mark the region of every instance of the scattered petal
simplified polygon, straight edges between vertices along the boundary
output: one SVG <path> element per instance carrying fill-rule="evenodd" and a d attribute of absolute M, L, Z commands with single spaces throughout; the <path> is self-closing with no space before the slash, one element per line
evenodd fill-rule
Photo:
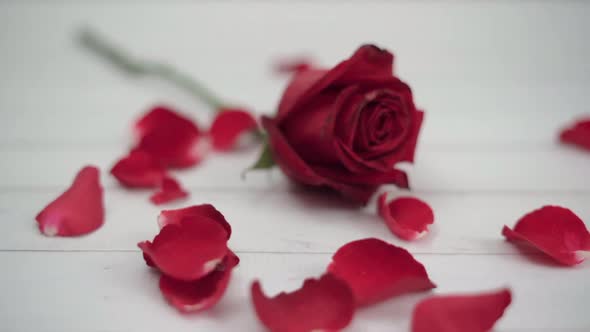
<path fill-rule="evenodd" d="M 133 129 L 137 142 L 141 141 L 142 138 L 152 131 L 157 130 L 163 127 L 168 128 L 176 128 L 184 131 L 195 132 L 199 133 L 199 129 L 193 121 L 177 113 L 166 106 L 159 105 L 154 107 L 140 118 L 134 125 Z"/>
<path fill-rule="evenodd" d="M 580 120 L 570 127 L 563 130 L 560 134 L 560 139 L 562 143 L 574 145 L 586 150 L 590 150 L 590 118 Z"/>
<path fill-rule="evenodd" d="M 392 233 L 405 240 L 414 240 L 420 238 L 426 234 L 428 230 L 428 226 L 434 222 L 434 215 L 432 210 L 428 204 L 418 199 L 410 197 L 401 197 L 394 200 L 387 204 L 387 193 L 383 193 L 378 200 L 378 207 L 379 213 Z"/>
<path fill-rule="evenodd" d="M 100 183 L 100 175 L 99 169 L 93 166 L 87 166 L 79 171 L 70 187 L 62 194 L 42 210 L 36 217 L 39 228 L 42 233 L 48 236 L 80 236 L 91 232 L 97 229 L 103 224 L 104 220 L 103 189 Z"/>
<path fill-rule="evenodd" d="M 511 292 L 507 288 L 496 292 L 471 295 L 434 296 L 420 302 L 414 309 L 412 320 L 412 332 L 486 332 L 491 330 L 495 323 L 503 314 L 505 310 L 511 303 Z"/>
<path fill-rule="evenodd" d="M 378 302 L 405 293 L 429 290 L 436 287 L 429 278 L 423 265 L 414 259 L 410 253 L 404 249 L 375 238 L 369 238 L 351 242 L 343 246 L 335 253 L 327 270 L 347 282 L 354 294 L 358 305 L 366 305 Z"/>
<path fill-rule="evenodd" d="M 557 206 L 545 206 L 522 217 L 517 223 L 513 230 L 506 226 L 504 226 L 502 233 L 508 241 L 517 242 L 523 242 L 542 251 L 564 265 L 575 265 L 583 261 L 585 258 L 575 252 L 580 251 L 590 251 L 590 234 L 582 220 L 569 209 Z"/>
<path fill-rule="evenodd" d="M 232 230 L 230 225 L 222 214 L 211 204 L 202 204 L 174 210 L 162 210 L 158 218 L 158 225 L 162 228 L 169 224 L 179 224 L 185 217 L 203 217 L 211 219 L 219 223 L 226 231 L 228 240 L 230 238 Z"/>
<path fill-rule="evenodd" d="M 159 234 L 154 238 L 153 242 L 145 241 L 138 244 L 144 254 L 150 259 L 145 262 L 156 267 L 163 273 L 173 278 L 186 281 L 192 281 L 200 278 L 213 271 L 228 253 L 227 242 L 227 234 L 224 228 L 217 222 L 207 218 L 187 217 L 177 224 L 169 224 L 162 228 Z"/>
<path fill-rule="evenodd" d="M 301 288 L 291 293 L 281 293 L 274 297 L 270 298 L 263 293 L 259 281 L 255 281 L 252 286 L 251 293 L 256 312 L 260 320 L 270 331 L 277 332 L 337 331 L 347 326 L 353 318 L 355 307 L 353 295 L 347 284 L 330 274 L 326 274 L 318 279 L 306 279 Z"/>
<path fill-rule="evenodd" d="M 120 160 L 115 164 L 111 170 L 111 174 L 124 186 L 134 188 L 151 188 L 156 187 L 161 184 L 166 175 L 166 170 L 150 155 L 142 151 L 132 151 L 131 153 Z"/>
<path fill-rule="evenodd" d="M 274 72 L 281 74 L 288 74 L 297 73 L 308 70 L 312 68 L 312 62 L 309 58 L 303 57 L 299 57 L 295 58 L 288 58 L 280 59 L 275 63 L 274 68 Z"/>
<path fill-rule="evenodd" d="M 156 107 L 136 123 L 135 128 L 136 134 L 139 138 L 137 146 L 134 150 L 139 150 L 149 154 L 162 165 L 168 167 L 184 168 L 192 166 L 201 161 L 204 156 L 204 144 L 199 130 L 195 123 L 188 119 L 181 116 L 166 108 L 160 107 Z"/>
<path fill-rule="evenodd" d="M 189 193 L 184 190 L 176 180 L 170 177 L 165 177 L 161 183 L 161 188 L 150 197 L 150 201 L 155 204 L 158 205 L 185 198 L 189 196 Z"/>
<path fill-rule="evenodd" d="M 249 112 L 239 109 L 220 109 L 210 128 L 210 134 L 213 148 L 219 151 L 225 151 L 230 150 L 236 146 L 238 140 L 243 134 L 251 132 L 258 128 L 256 120 Z"/>
<path fill-rule="evenodd" d="M 194 281 L 182 281 L 174 279 L 165 275 L 162 275 L 159 282 L 161 292 L 170 304 L 182 312 L 198 312 L 209 308 L 215 305 L 223 296 L 230 280 L 231 272 L 238 263 L 239 259 L 233 252 L 229 251 L 228 254 L 220 264 L 216 267 L 214 271 L 199 279 Z"/>

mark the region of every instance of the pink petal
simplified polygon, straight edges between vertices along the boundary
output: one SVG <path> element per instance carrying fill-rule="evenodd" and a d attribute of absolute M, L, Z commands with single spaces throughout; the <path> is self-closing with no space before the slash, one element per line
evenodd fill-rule
<path fill-rule="evenodd" d="M 558 262 L 565 265 L 575 265 L 582 262 L 584 258 L 576 254 L 577 251 L 590 251 L 590 234 L 582 220 L 569 209 L 557 206 L 545 206 L 522 217 L 517 223 L 513 230 L 506 226 L 504 226 L 502 233 L 508 241 L 525 243 L 543 252 L 552 257 Z"/>
<path fill-rule="evenodd" d="M 163 180 L 166 175 L 166 170 L 150 155 L 142 151 L 132 151 L 131 153 L 120 160 L 115 164 L 111 170 L 111 174 L 124 186 L 134 188 L 148 188 L 157 187 Z"/>
<path fill-rule="evenodd" d="M 179 224 L 181 220 L 187 217 L 199 217 L 212 219 L 220 224 L 226 231 L 228 240 L 230 238 L 232 230 L 230 225 L 222 214 L 211 204 L 202 204 L 174 210 L 162 210 L 158 218 L 158 225 L 162 228 L 169 224 Z"/>
<path fill-rule="evenodd" d="M 436 287 L 429 278 L 424 266 L 413 258 L 411 254 L 404 249 L 374 238 L 369 238 L 351 242 L 340 248 L 334 255 L 328 268 L 329 272 L 347 282 L 353 291 L 357 305 L 366 305 L 378 302 L 405 293 L 429 290 Z"/>
<path fill-rule="evenodd" d="M 415 307 L 412 319 L 412 332 L 486 332 L 491 330 L 498 319 L 503 316 L 504 311 L 511 304 L 511 292 L 507 288 L 496 292 L 471 295 L 434 296 L 422 301 Z"/>
<path fill-rule="evenodd" d="M 590 150 L 590 118 L 582 119 L 578 121 L 572 126 L 563 130 L 560 134 L 560 139 L 562 143 L 574 145 L 586 150 Z"/>
<path fill-rule="evenodd" d="M 62 194 L 42 210 L 36 217 L 39 228 L 42 233 L 48 236 L 80 236 L 91 232 L 97 229 L 103 224 L 104 220 L 103 189 L 101 186 L 99 176 L 99 169 L 93 166 L 87 166 L 79 171 L 70 187 Z"/>
<path fill-rule="evenodd" d="M 161 188 L 150 197 L 150 201 L 155 204 L 158 205 L 181 199 L 188 197 L 189 193 L 184 190 L 176 180 L 170 177 L 166 177 L 161 183 Z"/>
<path fill-rule="evenodd" d="M 383 193 L 378 200 L 378 207 L 379 213 L 392 233 L 405 240 L 415 240 L 425 235 L 428 230 L 428 226 L 434 222 L 434 215 L 432 210 L 428 204 L 418 199 L 410 197 L 401 197 L 394 200 L 387 204 L 387 193 Z"/>
<path fill-rule="evenodd" d="M 239 109 L 220 109 L 213 122 L 209 133 L 211 137 L 213 148 L 220 151 L 225 151 L 230 150 L 235 147 L 237 142 L 241 135 L 255 130 L 258 126 L 255 118 L 247 111 Z"/>
<path fill-rule="evenodd" d="M 319 279 L 307 279 L 299 290 L 289 293 L 281 293 L 271 299 L 264 294 L 258 281 L 254 282 L 251 290 L 252 300 L 259 319 L 270 331 L 279 332 L 337 331 L 347 326 L 352 320 L 355 308 L 353 295 L 348 287 L 344 282 L 329 274 L 326 274 Z"/>
<path fill-rule="evenodd" d="M 214 271 L 199 279 L 194 281 L 182 281 L 174 279 L 165 275 L 161 276 L 159 285 L 162 293 L 172 306 L 183 312 L 198 312 L 209 308 L 213 306 L 222 298 L 229 283 L 232 269 L 238 264 L 239 259 L 233 252 L 229 251 L 228 254 L 220 264 L 216 267 Z"/>
<path fill-rule="evenodd" d="M 227 242 L 227 234 L 224 228 L 216 222 L 207 218 L 188 217 L 183 219 L 180 223 L 167 225 L 161 229 L 159 234 L 154 238 L 153 242 L 145 241 L 137 244 L 148 258 L 146 262 L 156 267 L 163 273 L 173 278 L 186 281 L 196 280 L 212 272 L 228 253 Z"/>

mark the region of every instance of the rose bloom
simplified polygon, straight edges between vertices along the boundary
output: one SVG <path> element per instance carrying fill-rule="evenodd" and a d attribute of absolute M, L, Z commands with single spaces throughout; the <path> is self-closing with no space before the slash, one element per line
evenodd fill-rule
<path fill-rule="evenodd" d="M 393 75 L 393 54 L 372 45 L 361 46 L 350 58 L 331 69 L 312 68 L 296 73 L 284 93 L 275 118 L 263 117 L 262 122 L 269 135 L 269 144 L 274 160 L 288 177 L 304 185 L 328 187 L 361 204 L 365 204 L 381 184 L 394 184 L 402 188 L 409 188 L 406 172 L 394 168 L 397 163 L 405 161 L 412 162 L 423 115 L 414 105 L 411 91 L 408 85 Z"/>

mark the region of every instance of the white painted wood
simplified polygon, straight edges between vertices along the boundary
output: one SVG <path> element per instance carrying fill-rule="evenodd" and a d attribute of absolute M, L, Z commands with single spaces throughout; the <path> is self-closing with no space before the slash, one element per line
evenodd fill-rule
<path fill-rule="evenodd" d="M 235 331 L 238 326 L 241 331 L 261 331 L 261 327 L 257 321 L 250 303 L 249 288 L 253 279 L 260 279 L 267 294 L 298 288 L 304 278 L 319 276 L 330 261 L 330 255 L 272 254 L 240 254 L 241 262 L 223 300 L 212 310 L 196 315 L 181 315 L 168 305 L 159 293 L 156 274 L 147 268 L 139 252 L 95 252 L 35 253 L 25 252 L 11 253 L 1 252 L 0 260 L 4 273 L 0 274 L 0 283 L 3 287 L 3 295 L 0 304 L 0 321 L 7 331 L 33 331 L 41 329 L 48 332 L 75 331 L 102 331 L 115 332 L 138 331 Z M 586 314 L 587 294 L 583 291 L 590 286 L 590 273 L 587 266 L 571 269 L 540 265 L 523 256 L 419 255 L 415 257 L 426 266 L 431 278 L 438 286 L 434 293 L 476 292 L 509 286 L 513 291 L 514 301 L 494 331 L 503 332 L 531 331 L 552 332 L 584 332 L 590 325 L 590 319 Z M 406 331 L 414 305 L 430 293 L 400 297 L 359 311 L 348 331 Z M 14 286 L 27 283 L 27 288 Z"/>
<path fill-rule="evenodd" d="M 538 255 L 522 256 L 500 236 L 501 225 L 514 223 L 521 215 L 546 203 L 570 207 L 588 223 L 590 216 L 590 157 L 582 152 L 556 144 L 557 130 L 588 111 L 590 45 L 585 34 L 590 28 L 590 3 L 579 1 L 389 1 L 292 1 L 288 2 L 136 1 L 1 1 L 0 6 L 0 227 L 0 331 L 98 332 L 157 331 L 261 331 L 249 303 L 249 283 L 259 277 L 269 293 L 297 288 L 304 278 L 320 275 L 335 249 L 353 239 L 375 236 L 405 247 L 422 261 L 439 287 L 435 293 L 478 291 L 510 285 L 514 292 L 514 302 L 496 328 L 497 332 L 587 332 L 590 328 L 587 309 L 590 271 L 587 263 L 571 269 L 549 265 Z M 327 66 L 345 58 L 362 42 L 375 42 L 396 52 L 396 71 L 412 85 L 418 105 L 428 111 L 414 167 L 408 167 L 414 190 L 412 194 L 432 204 L 437 218 L 431 234 L 419 242 L 406 243 L 394 238 L 376 216 L 373 205 L 356 211 L 340 201 L 292 188 L 280 172 L 252 173 L 242 182 L 238 174 L 255 160 L 256 151 L 248 150 L 231 155 L 214 155 L 198 168 L 176 173 L 193 194 L 190 200 L 169 207 L 212 202 L 225 214 L 235 230 L 230 243 L 242 260 L 225 299 L 213 310 L 194 316 L 182 316 L 164 302 L 157 288 L 157 277 L 146 268 L 135 245 L 157 233 L 156 218 L 159 208 L 147 203 L 148 192 L 130 192 L 120 188 L 106 172 L 128 145 L 128 127 L 138 115 L 156 102 L 174 105 L 206 127 L 210 117 L 205 107 L 179 91 L 157 81 L 126 78 L 83 51 L 72 40 L 77 27 L 90 25 L 141 56 L 166 61 L 202 79 L 228 99 L 263 113 L 272 113 L 287 80 L 270 73 L 271 60 L 280 55 L 308 54 Z M 69 184 L 76 171 L 86 162 L 100 165 L 106 190 L 107 222 L 98 232 L 78 239 L 45 238 L 35 228 L 34 215 Z M 413 304 L 427 295 L 407 296 L 360 311 L 349 331 L 406 331 Z"/>
<path fill-rule="evenodd" d="M 549 144 L 539 149 L 523 148 L 463 148 L 458 149 L 426 146 L 418 148 L 416 164 L 401 166 L 409 172 L 412 189 L 417 190 L 442 192 L 469 191 L 590 191 L 590 177 L 584 175 L 590 167 L 590 157 L 587 153 L 568 147 Z M 45 148 L 45 147 L 0 149 L 3 159 L 0 165 L 0 187 L 53 187 L 62 188 L 70 182 L 76 172 L 85 164 L 95 164 L 103 170 L 105 187 L 117 187 L 116 182 L 108 173 L 113 164 L 126 153 L 127 147 L 121 143 L 121 147 L 101 148 L 80 146 L 75 148 Z M 234 154 L 216 154 L 197 167 L 176 173 L 187 187 L 198 189 L 236 189 L 251 190 L 255 189 L 284 190 L 287 182 L 283 175 L 277 169 L 271 172 L 261 171 L 249 173 L 245 180 L 241 180 L 241 173 L 254 163 L 259 153 L 258 149 L 254 148 Z"/>
<path fill-rule="evenodd" d="M 183 207 L 192 204 L 213 203 L 226 217 L 234 229 L 230 245 L 234 250 L 250 252 L 292 252 L 331 253 L 348 241 L 366 237 L 378 237 L 400 245 L 414 253 L 469 254 L 502 254 L 519 252 L 504 240 L 500 233 L 503 225 L 513 226 L 519 218 L 528 212 L 547 204 L 557 204 L 571 208 L 584 220 L 590 220 L 590 194 L 562 194 L 558 193 L 518 194 L 454 194 L 410 193 L 428 202 L 434 208 L 436 220 L 429 235 L 419 241 L 409 242 L 401 241 L 391 234 L 376 213 L 374 203 L 362 210 L 355 209 L 334 198 L 297 191 L 224 191 L 194 191 L 191 200 L 168 206 L 172 208 Z M 98 231 L 85 237 L 73 239 L 49 238 L 41 236 L 35 226 L 34 217 L 55 194 L 51 191 L 32 192 L 28 191 L 0 193 L 0 250 L 135 250 L 138 242 L 152 239 L 158 231 L 156 221 L 160 208 L 147 203 L 148 193 L 135 193 L 113 189 L 106 192 L 107 219 L 105 225 Z"/>

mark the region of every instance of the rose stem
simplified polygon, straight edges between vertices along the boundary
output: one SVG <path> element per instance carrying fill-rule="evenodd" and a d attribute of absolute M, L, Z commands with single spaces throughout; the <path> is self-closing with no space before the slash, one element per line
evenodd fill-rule
<path fill-rule="evenodd" d="M 101 38 L 94 32 L 88 29 L 84 29 L 80 31 L 78 38 L 81 45 L 90 51 L 106 60 L 125 73 L 132 76 L 153 76 L 169 82 L 185 90 L 195 97 L 199 100 L 204 102 L 216 111 L 220 111 L 225 104 L 202 84 L 195 79 L 181 73 L 171 66 L 166 64 L 143 60 L 133 57 Z"/>

